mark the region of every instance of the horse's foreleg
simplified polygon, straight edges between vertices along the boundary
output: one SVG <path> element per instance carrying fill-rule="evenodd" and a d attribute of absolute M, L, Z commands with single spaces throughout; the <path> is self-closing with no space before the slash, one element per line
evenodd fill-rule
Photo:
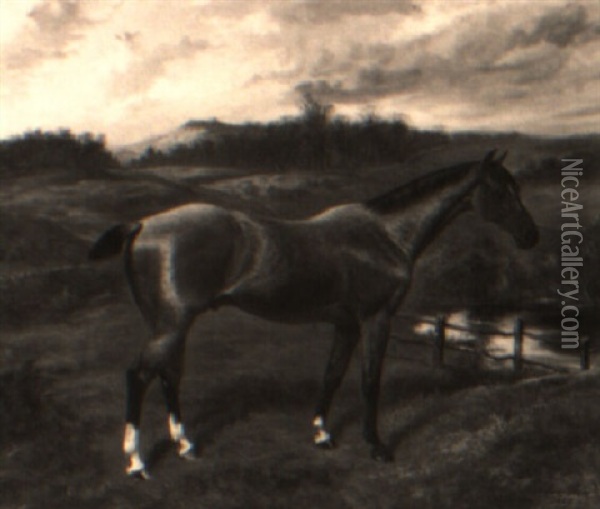
<path fill-rule="evenodd" d="M 334 394 L 341 382 L 347 370 L 348 365 L 354 351 L 360 335 L 360 327 L 358 323 L 352 322 L 336 325 L 334 341 L 326 369 L 323 384 L 316 407 L 315 416 L 313 422 L 315 432 L 314 437 L 314 444 L 320 447 L 329 448 L 333 446 L 331 434 L 326 429 L 325 424 L 325 420 L 328 414 Z"/>
<path fill-rule="evenodd" d="M 371 453 L 373 458 L 382 461 L 392 461 L 392 454 L 381 442 L 378 430 L 378 407 L 382 367 L 389 336 L 390 318 L 388 311 L 383 311 L 364 322 L 362 331 L 364 347 L 362 377 L 362 390 L 366 405 L 363 432 L 364 439 L 372 446 Z"/>

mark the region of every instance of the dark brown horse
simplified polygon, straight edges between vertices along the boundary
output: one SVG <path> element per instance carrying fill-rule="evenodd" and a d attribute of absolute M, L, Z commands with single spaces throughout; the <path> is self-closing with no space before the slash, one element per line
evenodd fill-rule
<path fill-rule="evenodd" d="M 133 367 L 127 371 L 127 404 L 124 449 L 129 461 L 126 473 L 144 478 L 148 475 L 139 453 L 139 430 L 143 396 L 152 379 L 158 376 L 162 382 L 169 418 L 170 435 L 182 457 L 193 456 L 193 445 L 186 437 L 181 419 L 178 391 L 181 378 L 186 335 L 195 317 L 209 309 L 229 305 L 271 320 L 294 322 L 324 321 L 334 324 L 335 335 L 313 421 L 315 445 L 329 447 L 333 443 L 324 423 L 334 394 L 341 382 L 356 344 L 364 343 L 362 390 L 366 403 L 363 433 L 375 459 L 390 460 L 391 454 L 379 439 L 377 414 L 382 364 L 388 340 L 391 319 L 408 291 L 414 262 L 443 226 L 472 206 L 486 219 L 510 233 L 520 248 L 531 248 L 538 240 L 538 229 L 521 202 L 516 182 L 503 165 L 503 157 L 495 159 L 492 151 L 482 161 L 470 162 L 437 171 L 366 202 L 334 206 L 306 220 L 291 221 L 260 218 L 206 204 L 190 204 L 145 218 L 136 223 L 116 226 L 101 236 L 89 254 L 92 259 L 102 259 L 124 251 L 127 277 L 134 299 L 153 332 Z"/>

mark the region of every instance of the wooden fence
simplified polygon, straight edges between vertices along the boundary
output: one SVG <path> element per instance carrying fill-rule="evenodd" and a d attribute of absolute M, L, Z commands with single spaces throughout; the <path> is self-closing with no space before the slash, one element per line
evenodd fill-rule
<path fill-rule="evenodd" d="M 415 323 L 428 324 L 433 326 L 433 332 L 431 336 L 432 354 L 432 365 L 438 367 L 444 366 L 445 351 L 449 350 L 474 352 L 473 350 L 464 348 L 459 341 L 447 341 L 447 331 L 455 331 L 467 333 L 476 337 L 485 336 L 500 336 L 513 338 L 512 354 L 504 355 L 494 355 L 486 351 L 479 351 L 483 356 L 494 361 L 503 361 L 512 360 L 512 366 L 515 373 L 521 373 L 524 364 L 541 367 L 557 371 L 568 372 L 568 368 L 556 366 L 549 364 L 524 358 L 523 352 L 525 339 L 543 339 L 548 336 L 527 331 L 522 318 L 518 317 L 514 319 L 514 325 L 512 331 L 498 330 L 496 323 L 478 321 L 475 327 L 469 327 L 457 324 L 449 323 L 445 315 L 441 315 L 434 319 L 408 314 L 397 314 L 395 318 Z M 579 344 L 580 370 L 589 370 L 591 365 L 591 341 L 589 337 L 583 337 Z M 392 339 L 404 341 L 398 334 L 392 334 Z"/>

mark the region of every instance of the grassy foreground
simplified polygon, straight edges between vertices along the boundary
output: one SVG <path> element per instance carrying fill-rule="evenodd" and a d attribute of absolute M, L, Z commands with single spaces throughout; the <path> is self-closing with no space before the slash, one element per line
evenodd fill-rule
<path fill-rule="evenodd" d="M 431 369 L 426 362 L 405 361 L 397 348 L 387 363 L 382 414 L 382 430 L 395 450 L 396 462 L 384 465 L 373 462 L 360 439 L 359 369 L 355 362 L 336 401 L 331 421 L 340 446 L 334 451 L 320 451 L 310 445 L 311 410 L 328 346 L 327 326 L 278 326 L 229 310 L 206 316 L 193 330 L 182 397 L 190 433 L 197 442 L 201 457 L 193 463 L 179 460 L 167 440 L 166 416 L 157 386 L 150 391 L 144 417 L 143 449 L 150 462 L 152 481 L 145 483 L 125 478 L 120 448 L 123 404 L 122 372 L 144 334 L 141 323 L 125 298 L 116 304 L 103 303 L 60 325 L 40 326 L 12 334 L 5 343 L 3 369 L 1 383 L 2 466 L 0 471 L 1 507 L 90 508 L 208 507 L 213 508 L 319 507 L 350 508 L 378 507 L 451 508 L 499 507 L 522 508 L 597 507 L 600 502 L 600 446 L 598 437 L 600 372 L 514 381 L 509 373 L 485 373 L 472 369 Z"/>

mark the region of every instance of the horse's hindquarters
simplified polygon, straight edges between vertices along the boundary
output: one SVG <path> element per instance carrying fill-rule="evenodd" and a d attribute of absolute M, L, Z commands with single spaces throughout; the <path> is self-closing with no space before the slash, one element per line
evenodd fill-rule
<path fill-rule="evenodd" d="M 241 229 L 232 213 L 218 207 L 201 205 L 188 205 L 145 220 L 143 229 L 132 247 L 132 256 L 134 293 L 140 296 L 139 304 L 143 313 L 161 319 L 185 312 L 204 309 L 212 304 L 216 296 L 228 285 L 230 276 L 237 269 L 232 266 L 236 258 L 236 248 L 241 242 Z"/>

